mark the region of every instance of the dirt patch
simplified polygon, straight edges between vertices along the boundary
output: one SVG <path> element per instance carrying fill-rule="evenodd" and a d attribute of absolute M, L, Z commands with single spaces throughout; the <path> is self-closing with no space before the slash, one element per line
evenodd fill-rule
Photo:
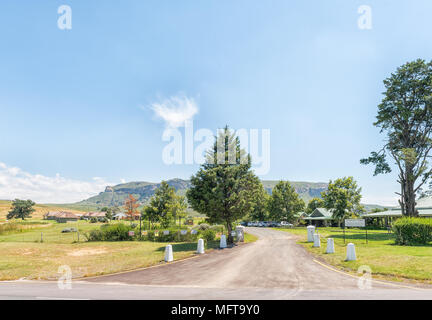
<path fill-rule="evenodd" d="M 67 254 L 70 256 L 82 256 L 95 255 L 107 253 L 107 251 L 105 248 L 102 248 L 98 249 L 81 249 L 72 251 Z"/>

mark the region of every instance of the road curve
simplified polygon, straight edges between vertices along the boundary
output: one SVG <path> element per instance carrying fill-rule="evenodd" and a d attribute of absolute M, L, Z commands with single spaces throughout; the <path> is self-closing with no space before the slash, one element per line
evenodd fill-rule
<path fill-rule="evenodd" d="M 248 232 L 259 236 L 259 241 L 229 249 L 217 250 L 199 257 L 157 267 L 117 274 L 91 278 L 81 281 L 74 281 L 72 290 L 59 290 L 56 283 L 29 281 L 0 283 L 0 299 L 28 298 L 33 299 L 65 298 L 102 299 L 261 299 L 432 299 L 432 289 L 423 289 L 395 284 L 372 281 L 372 289 L 359 288 L 358 278 L 334 270 L 316 262 L 310 254 L 296 243 L 294 236 L 288 233 L 264 228 L 248 228 Z"/>

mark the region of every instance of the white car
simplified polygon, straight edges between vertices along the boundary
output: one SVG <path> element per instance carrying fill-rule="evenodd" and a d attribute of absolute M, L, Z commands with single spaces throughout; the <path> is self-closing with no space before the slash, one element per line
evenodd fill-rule
<path fill-rule="evenodd" d="M 285 221 L 281 221 L 280 225 L 282 226 L 289 227 L 293 227 L 293 224 L 289 223 Z"/>

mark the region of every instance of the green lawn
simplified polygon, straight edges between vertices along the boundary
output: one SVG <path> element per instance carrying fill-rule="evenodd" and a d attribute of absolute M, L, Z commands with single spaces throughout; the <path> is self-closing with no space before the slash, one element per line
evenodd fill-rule
<path fill-rule="evenodd" d="M 0 280 L 11 280 L 23 278 L 32 279 L 54 279 L 58 277 L 58 268 L 63 265 L 67 265 L 71 267 L 74 278 L 105 274 L 135 269 L 163 263 L 164 251 L 167 243 L 144 241 L 98 242 L 87 242 L 83 235 L 87 231 L 100 227 L 101 223 L 90 223 L 85 221 L 71 222 L 62 224 L 52 221 L 32 220 L 24 222 L 16 221 L 20 225 L 20 229 L 0 234 Z M 198 245 L 194 242 L 188 243 L 173 243 L 174 259 L 177 260 L 194 256 Z M 61 233 L 62 229 L 76 227 L 80 232 L 80 242 L 77 242 L 78 238 L 77 233 Z M 215 241 L 208 245 L 207 252 L 218 247 L 219 242 Z M 256 237 L 246 234 L 245 242 L 255 241 Z M 43 233 L 43 242 L 39 242 Z"/>
<path fill-rule="evenodd" d="M 318 228 L 318 232 L 321 236 L 321 248 L 313 248 L 313 244 L 307 242 L 307 235 L 306 226 L 301 228 L 283 229 L 276 229 L 294 234 L 300 237 L 298 243 L 305 247 L 310 252 L 332 265 L 336 266 L 349 272 L 356 273 L 360 266 L 365 265 L 370 267 L 374 276 L 391 280 L 401 281 L 406 279 L 417 280 L 424 282 L 432 283 L 432 245 L 422 246 L 399 246 L 394 244 L 394 237 L 386 231 L 380 230 L 368 230 L 368 237 L 369 241 L 366 245 L 364 230 L 356 229 L 352 229 L 346 232 L 346 242 L 344 245 L 343 234 L 341 228 Z M 346 254 L 346 244 L 350 242 L 354 243 L 356 248 L 357 261 L 345 262 Z M 336 254 L 325 254 L 328 237 L 334 238 Z"/>

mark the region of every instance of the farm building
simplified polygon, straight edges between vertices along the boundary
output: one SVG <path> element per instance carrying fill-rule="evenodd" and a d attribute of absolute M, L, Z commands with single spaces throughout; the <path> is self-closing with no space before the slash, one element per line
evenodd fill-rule
<path fill-rule="evenodd" d="M 122 220 L 127 218 L 127 215 L 124 213 L 121 212 L 116 214 L 113 216 L 114 221 L 115 220 Z"/>
<path fill-rule="evenodd" d="M 56 212 L 52 211 L 47 213 L 42 217 L 46 220 L 55 220 L 55 218 L 59 213 L 60 215 L 60 212 Z"/>
<path fill-rule="evenodd" d="M 48 212 L 48 213 L 44 215 L 44 219 L 49 220 L 55 220 L 60 223 L 64 223 L 70 221 L 77 221 L 79 218 L 79 216 L 75 214 L 68 212 Z"/>
<path fill-rule="evenodd" d="M 89 220 L 93 218 L 95 218 L 100 221 L 100 220 L 104 220 L 106 217 L 106 212 L 89 212 L 82 215 L 83 220 L 84 219 Z"/>

